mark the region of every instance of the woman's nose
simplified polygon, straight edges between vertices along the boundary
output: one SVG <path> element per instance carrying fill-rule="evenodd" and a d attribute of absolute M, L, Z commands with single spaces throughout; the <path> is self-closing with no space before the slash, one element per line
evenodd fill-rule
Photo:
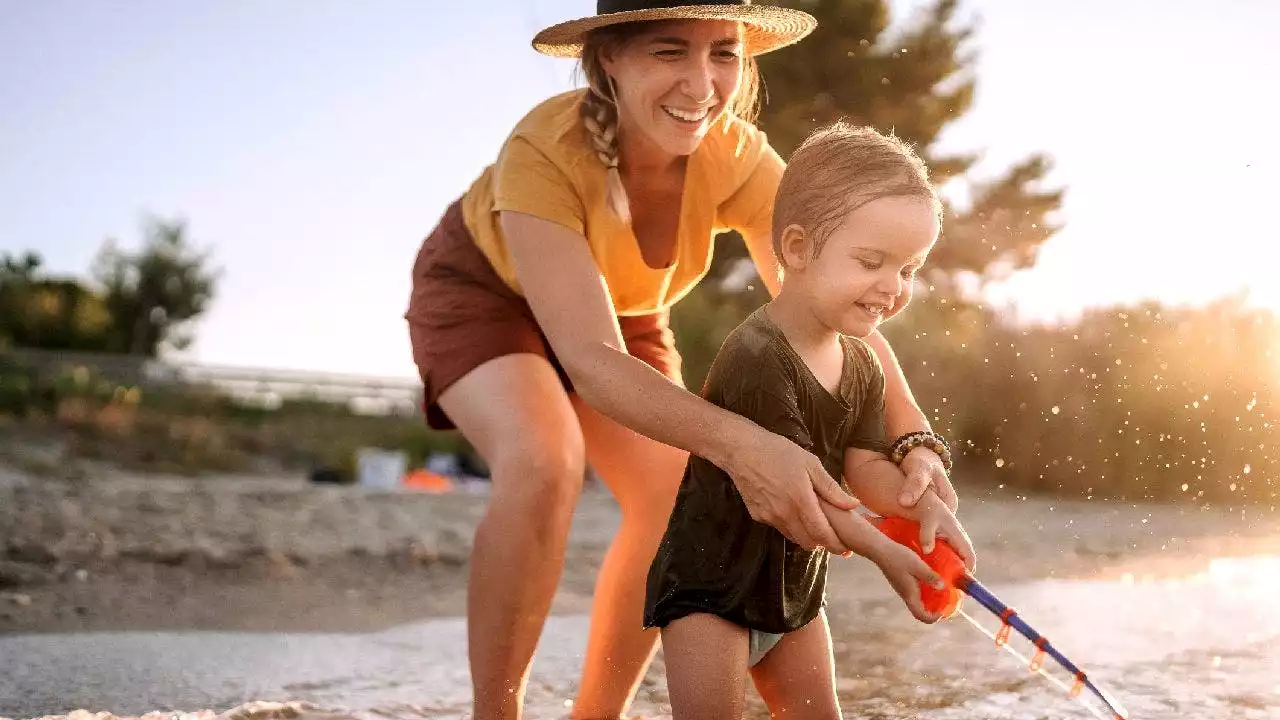
<path fill-rule="evenodd" d="M 708 103 L 714 98 L 715 92 L 714 82 L 709 63 L 706 59 L 697 59 L 688 64 L 683 83 L 683 90 L 688 97 L 699 105 Z"/>

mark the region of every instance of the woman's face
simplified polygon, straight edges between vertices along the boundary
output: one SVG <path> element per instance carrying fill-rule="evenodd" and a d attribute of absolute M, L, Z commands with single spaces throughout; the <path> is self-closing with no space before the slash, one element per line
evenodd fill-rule
<path fill-rule="evenodd" d="M 689 155 L 694 152 L 711 126 L 729 107 L 738 91 L 743 71 L 743 50 L 740 25 L 733 21 L 687 20 L 657 23 L 611 52 L 606 51 L 601 59 L 605 70 L 613 80 L 618 98 L 620 136 L 630 145 L 641 139 L 647 140 L 643 145 L 673 156 Z"/>

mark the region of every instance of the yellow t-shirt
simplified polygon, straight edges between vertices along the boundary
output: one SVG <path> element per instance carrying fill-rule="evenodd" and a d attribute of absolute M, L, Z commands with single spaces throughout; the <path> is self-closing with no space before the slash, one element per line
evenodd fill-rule
<path fill-rule="evenodd" d="M 461 200 L 466 227 L 499 276 L 516 292 L 521 293 L 498 220 L 500 210 L 518 211 L 560 224 L 584 236 L 608 285 L 618 316 L 639 315 L 662 311 L 684 296 L 706 273 L 712 260 L 712 243 L 716 234 L 732 229 L 744 233 L 769 233 L 775 195 L 785 165 L 760 129 L 728 114 L 714 125 L 688 161 L 675 258 L 670 267 L 655 270 L 645 262 L 632 231 L 613 214 L 606 201 L 606 169 L 595 154 L 580 115 L 579 104 L 585 90 L 576 90 L 553 97 L 537 106 L 519 122 L 502 147 L 496 161 L 478 177 Z"/>

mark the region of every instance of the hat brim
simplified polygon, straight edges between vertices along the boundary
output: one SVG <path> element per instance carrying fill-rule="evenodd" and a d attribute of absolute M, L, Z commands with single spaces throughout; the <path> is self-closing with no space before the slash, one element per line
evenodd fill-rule
<path fill-rule="evenodd" d="M 597 15 L 556 24 L 541 31 L 533 38 L 533 47 L 540 53 L 554 57 L 571 58 L 580 57 L 585 33 L 611 25 L 630 22 L 692 19 L 738 21 L 744 23 L 744 46 L 749 55 L 760 55 L 793 44 L 811 33 L 817 26 L 816 18 L 802 11 L 774 6 L 750 5 L 695 5 L 666 8 L 637 10 Z"/>

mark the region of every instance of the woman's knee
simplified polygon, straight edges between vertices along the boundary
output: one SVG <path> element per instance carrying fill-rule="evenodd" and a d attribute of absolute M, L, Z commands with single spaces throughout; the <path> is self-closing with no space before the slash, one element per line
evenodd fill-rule
<path fill-rule="evenodd" d="M 548 432 L 552 428 L 529 428 L 519 437 L 510 438 L 492 451 L 488 460 L 494 486 L 493 502 L 517 505 L 531 516 L 553 522 L 567 522 L 579 497 L 585 472 L 583 442 L 580 430 L 574 425 Z"/>
<path fill-rule="evenodd" d="M 493 483 L 493 503 L 544 516 L 569 513 L 581 487 L 585 464 L 583 435 L 578 419 L 554 369 L 543 357 L 527 354 L 514 354 L 496 358 L 471 371 L 442 394 L 439 402 L 488 464 Z"/>

